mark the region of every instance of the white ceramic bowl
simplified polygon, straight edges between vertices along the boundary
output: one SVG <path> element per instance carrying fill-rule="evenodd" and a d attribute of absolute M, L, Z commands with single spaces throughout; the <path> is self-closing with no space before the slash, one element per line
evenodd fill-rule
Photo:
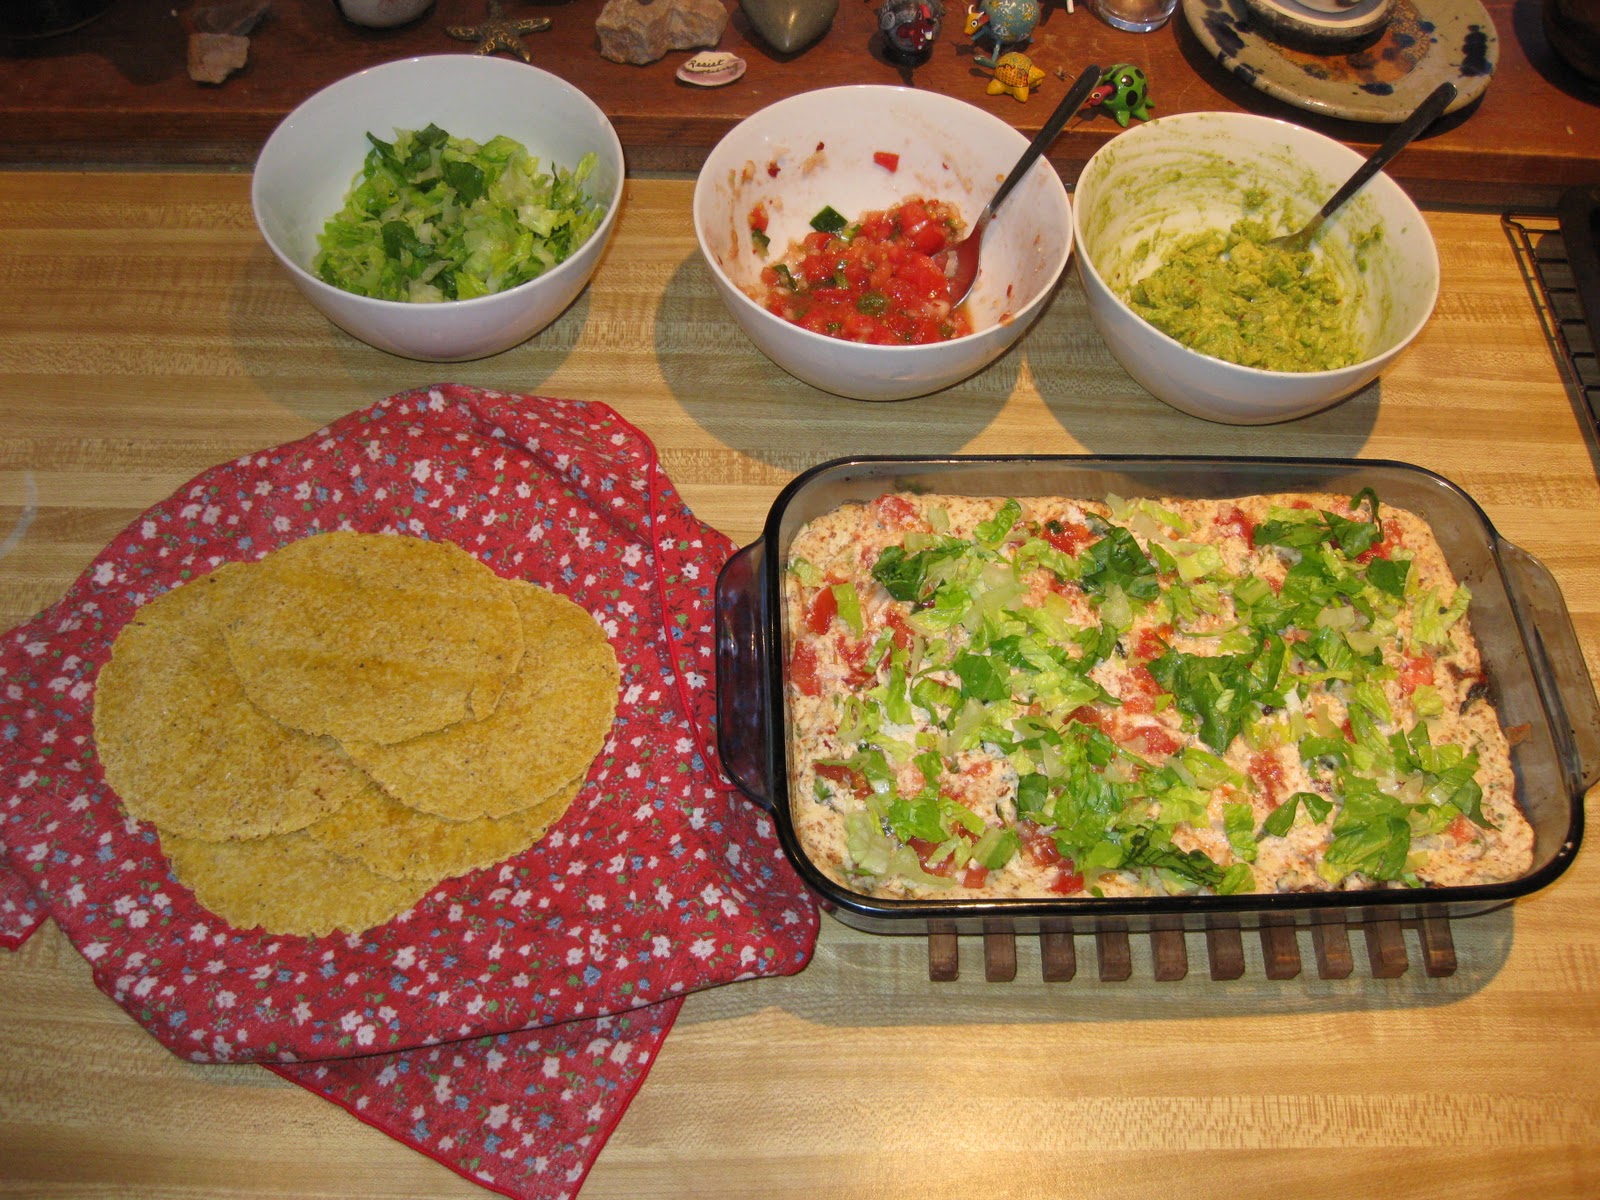
<path fill-rule="evenodd" d="M 692 205 L 696 233 L 717 290 L 740 327 L 763 353 L 788 372 L 820 389 L 862 400 L 896 400 L 943 390 L 984 367 L 1008 349 L 1039 314 L 1065 270 L 1072 246 L 1071 206 L 1056 170 L 1040 161 L 999 209 L 984 238 L 980 274 L 968 303 L 974 330 L 969 336 L 929 345 L 887 346 L 853 343 L 813 333 L 767 312 L 748 292 L 759 292 L 760 269 L 808 231 L 810 219 L 826 205 L 851 219 L 916 196 L 952 202 L 970 226 L 1028 144 L 1008 123 L 973 105 L 935 92 L 889 86 L 861 85 L 814 90 L 774 103 L 741 122 L 714 147 L 698 176 Z M 749 238 L 748 215 L 759 202 L 768 209 L 770 258 L 757 255 Z M 900 156 L 893 173 L 873 161 L 878 151 Z M 1036 102 L 1054 103 L 1048 89 Z"/>
<path fill-rule="evenodd" d="M 605 114 L 579 90 L 553 74 L 513 60 L 467 54 L 445 54 L 390 62 L 351 75 L 312 95 L 285 118 L 263 146 L 255 167 L 251 198 L 261 234 L 306 297 L 334 323 L 362 341 L 395 354 L 430 361 L 458 361 L 488 356 L 513 347 L 546 327 L 577 297 L 591 277 L 614 228 L 623 193 L 624 165 L 621 144 Z M 606 203 L 606 216 L 591 238 L 562 263 L 533 280 L 503 292 L 467 300 L 417 304 L 357 296 L 323 282 L 309 271 L 320 231 L 341 206 L 369 148 L 366 132 L 391 140 L 397 129 L 420 129 L 431 122 L 454 135 L 481 141 L 503 134 L 523 144 L 545 169 L 574 167 L 585 152 L 594 151 L 599 162 L 585 184 L 591 196 Z"/>
<path fill-rule="evenodd" d="M 1093 322 L 1121 365 L 1147 390 L 1173 407 L 1196 416 L 1231 424 L 1262 424 L 1299 418 L 1327 407 L 1370 383 L 1419 333 L 1432 312 L 1439 288 L 1439 263 L 1431 232 L 1415 205 L 1394 181 L 1382 172 L 1327 222 L 1315 246 L 1342 283 L 1350 318 L 1369 350 L 1363 361 L 1341 369 L 1301 373 L 1268 371 L 1240 366 L 1192 351 L 1144 321 L 1119 297 L 1159 264 L 1179 236 L 1204 229 L 1226 229 L 1245 214 L 1243 195 L 1251 186 L 1265 189 L 1272 199 L 1264 212 L 1282 220 L 1285 234 L 1300 227 L 1359 165 L 1363 157 L 1337 141 L 1282 120 L 1241 113 L 1203 112 L 1164 117 L 1131 128 L 1102 146 L 1086 164 L 1073 195 L 1078 267 Z"/>

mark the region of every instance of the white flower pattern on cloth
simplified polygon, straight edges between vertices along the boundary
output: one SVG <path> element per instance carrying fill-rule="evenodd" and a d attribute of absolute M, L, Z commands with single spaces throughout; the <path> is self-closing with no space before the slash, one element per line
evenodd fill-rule
<path fill-rule="evenodd" d="M 48 914 L 91 962 L 97 984 L 173 1052 L 196 1061 L 260 1061 L 485 1186 L 520 1198 L 572 1195 L 652 1062 L 686 992 L 739 979 L 800 971 L 815 945 L 817 909 L 783 858 L 770 823 L 722 778 L 712 747 L 711 585 L 732 544 L 693 518 L 658 467 L 650 441 L 602 405 L 441 386 L 396 395 L 301 440 L 213 468 L 130 524 L 57 604 L 0 641 L 0 946 L 16 946 Z M 614 730 L 562 826 L 523 856 L 437 887 L 414 910 L 359 936 L 296 938 L 233 930 L 169 877 L 153 828 L 126 818 L 93 759 L 92 683 L 118 631 L 143 601 L 230 561 L 252 560 L 293 539 L 336 528 L 454 540 L 501 574 L 550 586 L 589 609 L 612 640 L 624 670 Z"/>

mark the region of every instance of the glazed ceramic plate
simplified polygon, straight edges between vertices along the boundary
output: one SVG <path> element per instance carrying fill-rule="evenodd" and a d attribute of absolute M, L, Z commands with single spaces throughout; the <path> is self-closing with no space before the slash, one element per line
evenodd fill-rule
<path fill-rule="evenodd" d="M 1395 0 L 1392 18 L 1384 30 L 1357 48 L 1330 53 L 1296 49 L 1273 39 L 1252 17 L 1244 0 L 1181 0 L 1185 16 L 1200 42 L 1224 68 L 1259 90 L 1304 110 L 1356 121 L 1398 124 L 1442 81 L 1454 81 L 1459 93 L 1447 113 L 1475 102 L 1489 84 L 1498 56 L 1498 36 L 1493 22 L 1478 0 Z"/>

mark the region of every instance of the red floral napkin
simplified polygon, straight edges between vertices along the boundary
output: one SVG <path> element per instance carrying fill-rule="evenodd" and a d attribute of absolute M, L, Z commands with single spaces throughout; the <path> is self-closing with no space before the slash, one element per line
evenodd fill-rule
<path fill-rule="evenodd" d="M 685 992 L 740 979 L 800 971 L 815 945 L 817 910 L 783 858 L 769 821 L 726 783 L 714 759 L 712 588 L 732 544 L 694 519 L 659 468 L 650 440 L 603 405 L 515 396 L 444 385 L 394 396 L 304 439 L 213 468 L 129 525 L 57 604 L 0 642 L 0 944 L 15 946 L 48 914 L 91 962 L 97 985 L 175 1053 L 196 1061 L 260 1061 L 488 1187 L 529 1198 L 572 1194 L 649 1067 Z M 359 936 L 296 938 L 233 930 L 170 877 L 153 828 L 127 818 L 102 779 L 92 740 L 93 681 L 119 630 L 143 601 L 229 560 L 251 560 L 294 539 L 337 528 L 454 540 L 503 575 L 545 584 L 589 609 L 612 641 L 623 673 L 614 730 L 566 818 L 536 847 L 496 867 L 439 885 L 408 914 Z"/>

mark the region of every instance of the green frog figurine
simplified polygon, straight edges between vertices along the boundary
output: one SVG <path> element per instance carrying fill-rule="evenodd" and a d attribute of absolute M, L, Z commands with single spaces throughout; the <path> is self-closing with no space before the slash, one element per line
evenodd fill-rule
<path fill-rule="evenodd" d="M 1110 115 L 1123 127 L 1128 127 L 1131 118 L 1149 120 L 1154 106 L 1148 95 L 1148 80 L 1145 72 L 1138 66 L 1128 63 L 1115 63 L 1102 74 L 1101 81 L 1090 94 L 1085 107 L 1097 107 Z"/>

